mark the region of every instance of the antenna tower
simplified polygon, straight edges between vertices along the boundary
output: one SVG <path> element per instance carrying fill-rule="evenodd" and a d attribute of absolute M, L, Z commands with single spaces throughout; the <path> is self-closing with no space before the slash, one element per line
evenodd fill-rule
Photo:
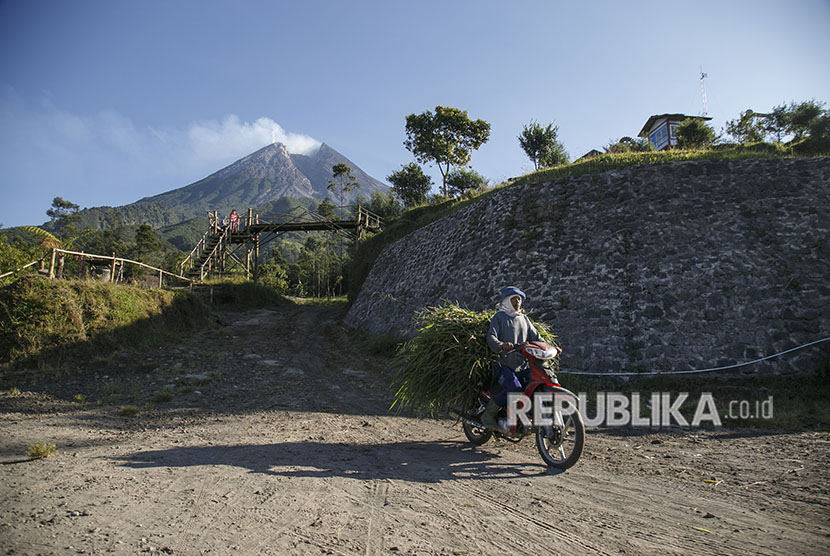
<path fill-rule="evenodd" d="M 707 117 L 708 113 L 708 107 L 706 93 L 705 89 L 704 80 L 709 74 L 704 73 L 701 65 L 700 70 L 700 82 L 701 94 L 703 109 L 702 115 Z"/>

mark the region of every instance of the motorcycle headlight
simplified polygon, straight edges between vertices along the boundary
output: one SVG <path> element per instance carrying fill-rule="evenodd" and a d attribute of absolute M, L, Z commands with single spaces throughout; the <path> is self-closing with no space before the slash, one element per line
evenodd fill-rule
<path fill-rule="evenodd" d="M 543 350 L 535 347 L 529 347 L 525 349 L 530 355 L 537 359 L 542 360 L 549 360 L 555 358 L 558 352 L 555 347 L 551 347 L 547 350 Z"/>

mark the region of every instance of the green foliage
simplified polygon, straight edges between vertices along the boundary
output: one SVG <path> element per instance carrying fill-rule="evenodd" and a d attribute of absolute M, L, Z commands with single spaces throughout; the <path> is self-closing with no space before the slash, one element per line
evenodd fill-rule
<path fill-rule="evenodd" d="M 262 285 L 271 288 L 281 295 L 287 294 L 288 288 L 288 276 L 286 270 L 277 258 L 272 258 L 259 266 L 257 281 Z"/>
<path fill-rule="evenodd" d="M 226 277 L 219 279 L 206 280 L 205 284 L 211 287 L 212 292 L 211 296 L 214 304 L 221 305 L 229 305 L 246 309 L 252 309 L 285 304 L 285 299 L 273 288 L 258 283 L 252 282 L 240 275 L 235 277 Z"/>
<path fill-rule="evenodd" d="M 400 203 L 395 196 L 391 192 L 385 193 L 375 189 L 368 203 L 364 203 L 361 198 L 359 204 L 363 204 L 371 212 L 379 216 L 384 220 L 394 218 L 400 215 L 403 209 Z"/>
<path fill-rule="evenodd" d="M 715 141 L 715 130 L 703 120 L 699 118 L 688 118 L 677 126 L 677 133 L 678 146 L 682 149 L 702 149 L 712 145 Z"/>
<path fill-rule="evenodd" d="M 142 262 L 150 254 L 162 250 L 162 244 L 152 227 L 147 224 L 141 224 L 136 232 L 135 239 L 135 251 L 139 258 Z"/>
<path fill-rule="evenodd" d="M 789 138 L 790 147 L 805 154 L 830 153 L 830 112 L 824 107 L 824 103 L 813 100 L 796 103 L 776 105 L 769 113 L 757 113 L 749 109 L 741 113 L 740 118 L 726 122 L 725 131 L 741 144 L 749 144 L 772 140 L 777 143 L 782 143 Z"/>
<path fill-rule="evenodd" d="M 489 184 L 488 180 L 473 170 L 464 168 L 459 168 L 451 171 L 447 178 L 447 185 L 450 194 L 456 197 L 470 197 L 485 190 Z"/>
<path fill-rule="evenodd" d="M 317 208 L 317 213 L 325 218 L 330 219 L 335 219 L 335 206 L 331 202 L 327 196 L 323 201 L 321 201 Z"/>
<path fill-rule="evenodd" d="M 15 244 L 10 244 L 6 235 L 0 235 L 0 274 L 11 271 L 41 257 L 42 253 L 40 250 L 27 246 L 21 242 L 15 242 Z"/>
<path fill-rule="evenodd" d="M 351 174 L 351 168 L 345 163 L 336 163 L 332 168 L 333 176 L 328 185 L 328 189 L 333 192 L 339 190 L 340 202 L 340 207 L 344 207 L 344 202 L 345 194 L 361 187 L 360 183 L 357 182 L 355 177 Z"/>
<path fill-rule="evenodd" d="M 124 255 L 128 252 L 130 248 L 129 244 L 121 239 L 119 230 L 108 229 L 107 230 L 97 231 L 90 234 L 83 239 L 83 241 L 79 241 L 79 248 L 88 253 L 103 255 L 110 255 L 114 253 Z"/>
<path fill-rule="evenodd" d="M 405 207 L 410 208 L 426 203 L 428 194 L 432 185 L 432 179 L 424 173 L 420 165 L 414 162 L 410 162 L 397 171 L 385 177 L 392 185 L 392 191 L 402 200 Z"/>
<path fill-rule="evenodd" d="M 428 110 L 419 115 L 411 114 L 406 117 L 406 138 L 404 145 L 420 163 L 435 163 L 438 167 L 443 179 L 442 193 L 447 196 L 447 177 L 452 166 L 463 166 L 469 163 L 472 150 L 476 150 L 490 138 L 490 124 L 482 119 L 471 120 L 466 111 L 451 107 L 436 106 L 435 113 Z"/>
<path fill-rule="evenodd" d="M 55 224 L 59 230 L 63 231 L 65 228 L 70 227 L 80 219 L 78 212 L 80 208 L 77 204 L 71 202 L 60 197 L 55 197 L 52 202 L 51 208 L 47 210 L 46 214 Z M 72 233 L 74 230 L 67 230 L 68 233 Z"/>
<path fill-rule="evenodd" d="M 119 414 L 126 417 L 133 417 L 137 416 L 141 412 L 139 408 L 133 405 L 124 405 L 119 408 Z"/>
<path fill-rule="evenodd" d="M 47 458 L 55 454 L 58 451 L 54 443 L 38 442 L 28 446 L 27 451 L 29 457 L 33 459 L 42 459 Z"/>
<path fill-rule="evenodd" d="M 824 108 L 824 103 L 813 100 L 803 102 L 796 104 L 792 102 L 787 111 L 786 121 L 788 125 L 788 130 L 793 136 L 794 141 L 798 141 L 808 137 L 819 137 L 828 134 L 828 128 L 830 116 Z"/>
<path fill-rule="evenodd" d="M 633 138 L 628 136 L 624 136 L 618 140 L 610 142 L 605 148 L 606 154 L 616 154 L 634 152 L 649 152 L 654 151 L 654 145 L 646 138 Z"/>
<path fill-rule="evenodd" d="M 558 139 L 558 133 L 559 127 L 551 123 L 544 127 L 540 124 L 532 120 L 530 124 L 523 126 L 523 131 L 518 137 L 521 148 L 534 164 L 534 169 L 556 166 L 567 163 L 569 158 L 564 146 Z"/>
<path fill-rule="evenodd" d="M 51 208 L 47 210 L 47 215 L 53 220 L 70 220 L 77 216 L 77 212 L 79 211 L 80 207 L 76 204 L 59 197 L 55 197 L 52 202 Z"/>
<path fill-rule="evenodd" d="M 337 239 L 325 236 L 309 236 L 295 264 L 290 267 L 288 274 L 290 284 L 288 293 L 300 297 L 308 295 L 319 297 L 331 297 L 339 295 L 348 284 L 345 284 L 346 270 L 350 264 L 350 258 L 347 252 L 343 251 L 343 246 L 337 244 Z"/>
<path fill-rule="evenodd" d="M 771 145 L 750 146 L 746 148 L 729 145 L 722 147 L 706 151 L 684 150 L 677 149 L 661 151 L 623 153 L 617 154 L 606 154 L 573 163 L 569 165 L 551 169 L 547 169 L 525 175 L 515 180 L 513 184 L 537 183 L 551 181 L 559 181 L 581 175 L 597 173 L 643 164 L 657 164 L 693 160 L 727 160 L 757 158 L 782 157 L 787 155 L 787 151 Z"/>
<path fill-rule="evenodd" d="M 765 115 L 756 113 L 749 109 L 741 113 L 739 119 L 727 121 L 725 128 L 727 134 L 734 138 L 739 144 L 750 144 L 764 141 L 767 131 L 767 127 L 764 120 Z"/>
<path fill-rule="evenodd" d="M 396 391 L 394 406 L 405 406 L 414 412 L 427 412 L 433 415 L 439 415 L 446 409 L 469 407 L 475 400 L 480 389 L 489 384 L 492 378 L 492 367 L 495 360 L 486 343 L 486 334 L 494 311 L 475 312 L 448 303 L 442 306 L 426 308 L 415 315 L 419 330 L 416 336 L 402 345 L 398 352 L 400 364 L 393 378 L 393 386 Z M 556 345 L 556 339 L 547 326 L 539 322 L 533 322 L 545 342 Z"/>

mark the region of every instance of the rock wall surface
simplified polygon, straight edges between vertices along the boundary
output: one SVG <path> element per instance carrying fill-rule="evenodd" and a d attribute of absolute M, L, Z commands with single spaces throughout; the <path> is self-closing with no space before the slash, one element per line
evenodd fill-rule
<path fill-rule="evenodd" d="M 501 287 L 515 284 L 528 294 L 526 306 L 531 315 L 552 325 L 564 348 L 563 368 L 599 370 L 688 370 L 741 363 L 830 336 L 830 158 L 670 163 L 635 167 L 556 182 L 507 187 L 388 246 L 377 259 L 346 319 L 347 324 L 372 333 L 413 334 L 413 312 L 449 300 L 475 310 L 493 307 Z M 815 370 L 830 361 L 830 341 L 741 370 L 782 372 Z"/>

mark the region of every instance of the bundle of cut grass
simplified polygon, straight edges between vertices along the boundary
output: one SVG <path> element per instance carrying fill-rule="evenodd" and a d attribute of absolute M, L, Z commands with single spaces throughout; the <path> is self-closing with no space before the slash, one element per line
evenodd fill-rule
<path fill-rule="evenodd" d="M 479 390 L 491 382 L 493 365 L 495 358 L 486 345 L 486 336 L 494 311 L 476 312 L 449 303 L 436 307 L 426 307 L 414 316 L 419 327 L 418 334 L 399 348 L 398 355 L 400 366 L 393 379 L 393 386 L 396 390 L 395 400 L 391 406 L 400 410 L 406 406 L 414 413 L 428 412 L 431 416 L 439 415 L 449 408 L 468 409 L 475 401 Z M 530 319 L 545 342 L 556 346 L 556 338 L 546 324 Z"/>

